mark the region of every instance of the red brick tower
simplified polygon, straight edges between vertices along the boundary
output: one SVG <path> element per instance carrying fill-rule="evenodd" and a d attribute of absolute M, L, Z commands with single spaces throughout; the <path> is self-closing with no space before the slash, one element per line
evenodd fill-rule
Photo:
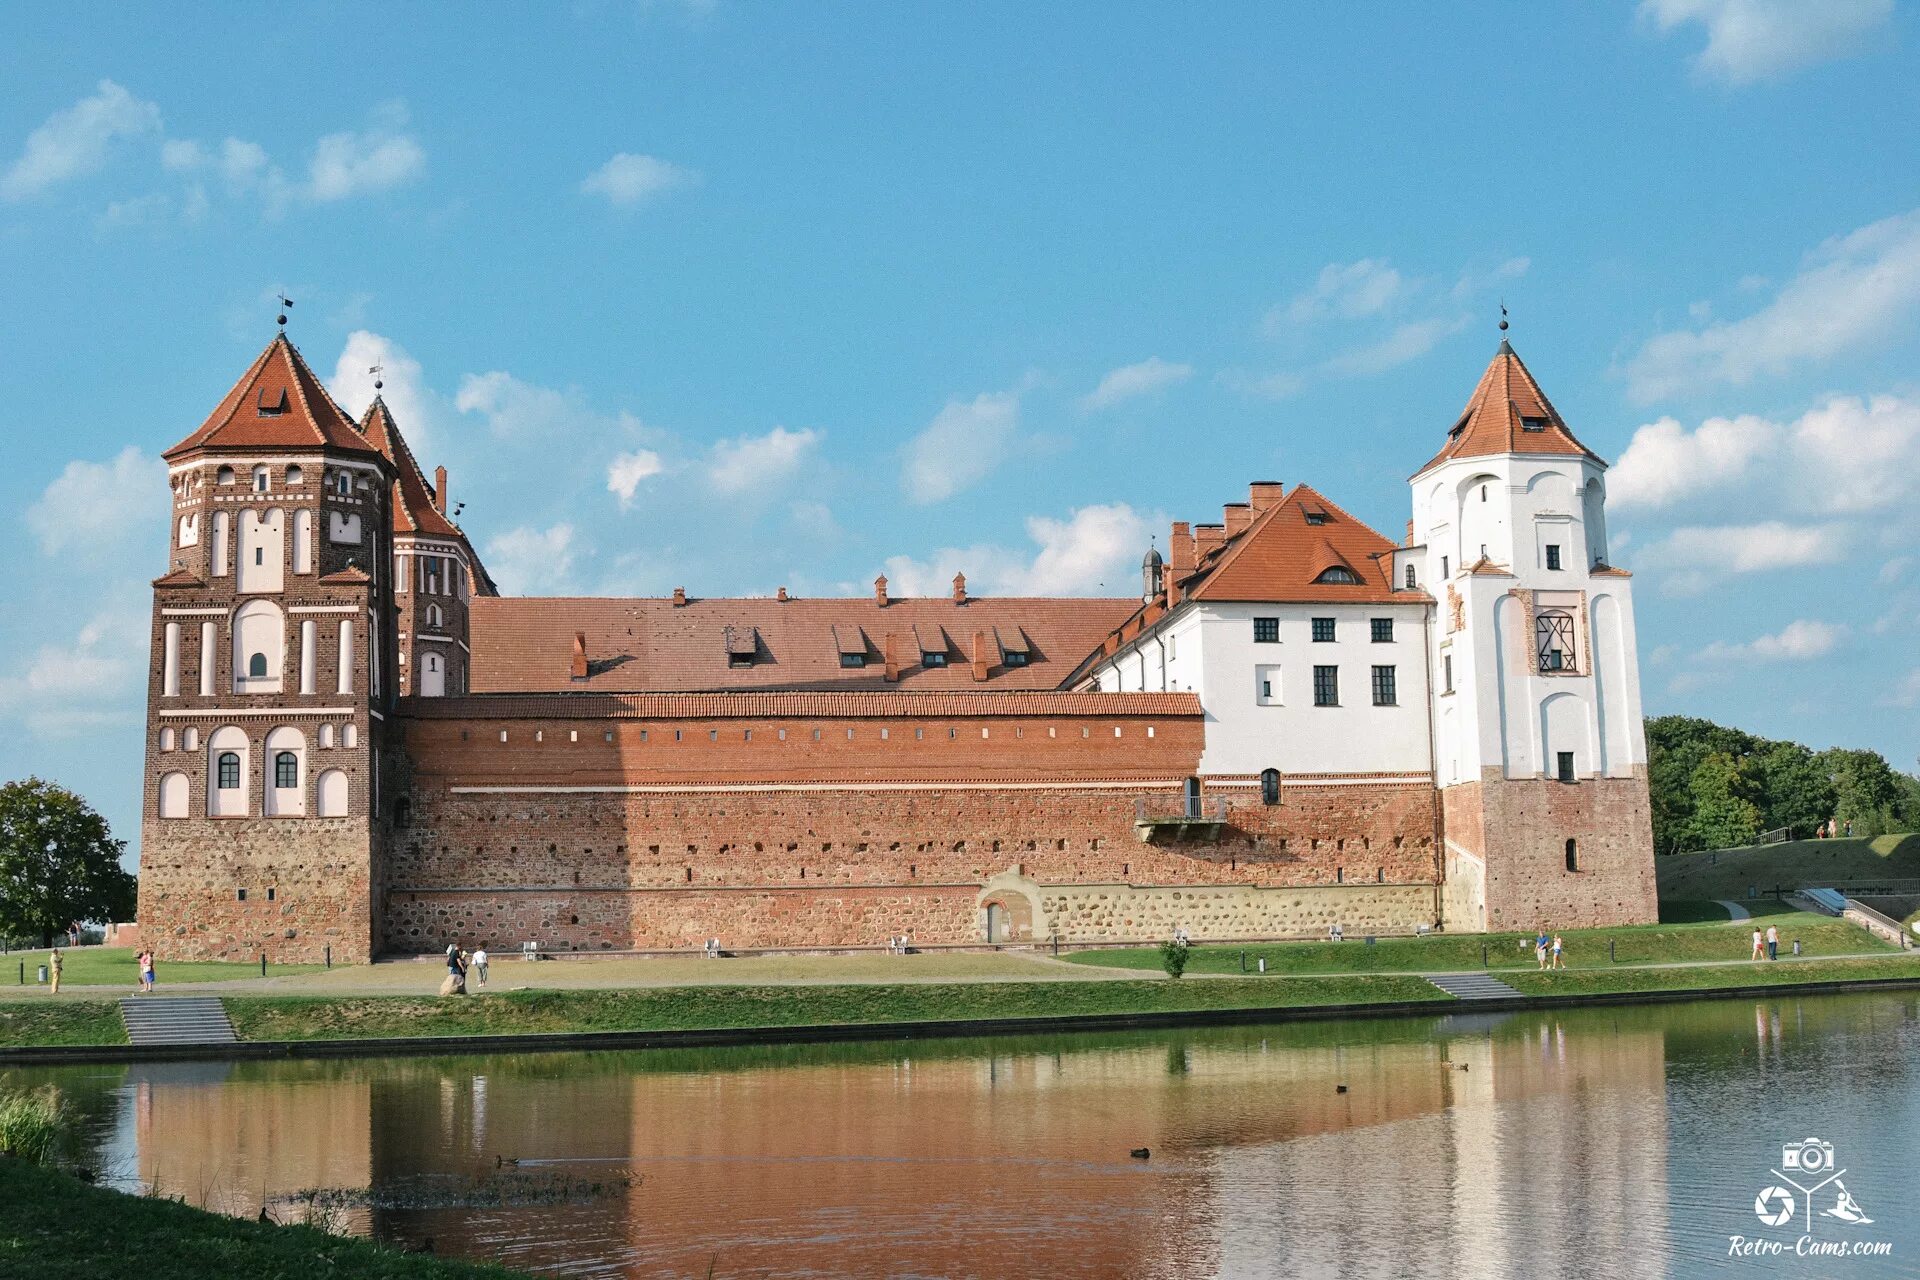
<path fill-rule="evenodd" d="M 388 500 L 395 468 L 334 401 L 283 333 L 262 352 L 201 427 L 165 452 L 173 495 L 169 572 L 155 580 L 139 911 L 144 939 L 164 958 L 319 960 L 365 961 L 376 947 L 380 807 L 394 687 Z"/>

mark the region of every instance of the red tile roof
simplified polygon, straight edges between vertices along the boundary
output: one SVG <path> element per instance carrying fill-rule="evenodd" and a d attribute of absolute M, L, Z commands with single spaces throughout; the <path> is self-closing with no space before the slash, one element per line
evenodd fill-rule
<path fill-rule="evenodd" d="M 923 717 L 930 718 L 1089 716 L 1146 717 L 1196 716 L 1202 713 L 1198 695 L 1190 693 L 1152 693 L 888 691 L 833 692 L 615 693 L 487 694 L 458 697 L 402 699 L 402 715 L 425 719 L 496 718 L 614 719 L 815 718 Z"/>
<path fill-rule="evenodd" d="M 1576 439 L 1510 344 L 1504 341 L 1480 380 L 1441 450 L 1415 474 L 1420 474 L 1445 461 L 1456 458 L 1518 453 L 1585 457 L 1605 463 Z"/>
<path fill-rule="evenodd" d="M 1395 592 L 1389 578 L 1391 563 L 1379 557 L 1394 550 L 1391 542 L 1306 485 L 1297 485 L 1284 499 L 1260 513 L 1245 529 L 1208 555 L 1180 585 L 1183 597 L 1200 600 L 1263 602 L 1405 602 L 1407 595 Z M 1318 582 L 1328 568 L 1346 567 L 1359 581 L 1352 584 Z"/>
<path fill-rule="evenodd" d="M 182 587 L 205 587 L 205 580 L 184 567 L 172 570 L 167 574 L 153 580 L 152 585 L 157 588 Z"/>
<path fill-rule="evenodd" d="M 359 429 L 368 441 L 393 463 L 396 471 L 392 502 L 393 526 L 396 533 L 417 533 L 462 540 L 462 533 L 439 509 L 434 494 L 383 399 L 377 395 L 363 416 Z"/>
<path fill-rule="evenodd" d="M 242 376 L 200 428 L 161 455 L 169 460 L 199 449 L 249 451 L 261 449 L 323 447 L 351 453 L 370 454 L 376 453 L 313 373 L 284 333 L 278 334 Z"/>
<path fill-rule="evenodd" d="M 772 690 L 983 691 L 1044 690 L 1057 688 L 1089 652 L 1136 606 L 1128 599 L 971 597 L 962 605 L 946 597 L 897 599 L 882 607 L 871 598 L 691 599 L 683 606 L 664 599 L 474 597 L 470 603 L 471 689 L 476 693 L 564 691 L 653 692 Z M 1009 667 L 991 642 L 988 680 L 976 682 L 969 659 L 976 630 L 1012 645 L 1023 634 L 1030 644 L 1028 665 Z M 915 631 L 930 638 L 944 630 L 955 641 L 958 653 L 946 667 L 921 667 Z M 757 658 L 750 667 L 729 665 L 728 627 L 758 635 Z M 575 633 L 584 633 L 590 675 L 582 681 L 570 678 Z M 886 681 L 884 655 L 889 634 L 901 664 L 899 681 Z M 865 652 L 865 666 L 842 667 L 841 653 Z"/>

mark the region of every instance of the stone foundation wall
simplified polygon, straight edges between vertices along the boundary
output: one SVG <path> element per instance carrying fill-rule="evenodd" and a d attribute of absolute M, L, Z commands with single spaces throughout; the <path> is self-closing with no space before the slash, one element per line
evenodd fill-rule
<path fill-rule="evenodd" d="M 1157 887 L 1118 884 L 1041 887 L 1045 915 L 1064 941 L 1162 940 L 1183 926 L 1194 939 L 1325 937 L 1336 922 L 1350 939 L 1366 933 L 1410 933 L 1439 923 L 1437 887 L 1431 884 L 1282 887 L 1220 886 Z"/>

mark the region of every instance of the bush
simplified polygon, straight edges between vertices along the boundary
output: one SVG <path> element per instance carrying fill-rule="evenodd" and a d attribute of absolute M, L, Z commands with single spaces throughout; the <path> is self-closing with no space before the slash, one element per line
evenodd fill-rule
<path fill-rule="evenodd" d="M 55 1089 L 51 1085 L 30 1093 L 0 1094 L 0 1152 L 35 1164 L 44 1164 L 56 1147 L 65 1124 L 64 1108 Z"/>
<path fill-rule="evenodd" d="M 1185 942 L 1175 939 L 1171 939 L 1160 944 L 1160 953 L 1163 967 L 1170 978 L 1178 979 L 1182 976 L 1189 962 L 1190 948 Z"/>

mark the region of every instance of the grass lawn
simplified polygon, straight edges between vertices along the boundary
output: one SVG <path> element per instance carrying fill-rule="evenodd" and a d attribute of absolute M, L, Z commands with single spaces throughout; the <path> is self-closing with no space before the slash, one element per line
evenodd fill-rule
<path fill-rule="evenodd" d="M 1709 923 L 1725 923 L 1732 918 L 1726 907 L 1713 900 L 1689 901 L 1663 901 L 1659 903 L 1660 924 Z M 1802 914 L 1792 906 L 1776 899 L 1760 898 L 1739 901 L 1739 905 L 1753 918 Z"/>
<path fill-rule="evenodd" d="M 1885 957 L 1804 961 L 1756 962 L 1744 965 L 1673 969 L 1637 969 L 1625 968 L 1531 972 L 1503 976 L 1501 980 L 1528 995 L 1701 989 L 1738 986 L 1775 987 L 1818 982 L 1897 977 L 1920 978 L 1920 953 L 1897 954 L 1890 951 Z"/>
<path fill-rule="evenodd" d="M 7 1207 L 0 1219 L 0 1276 L 137 1276 L 144 1280 L 202 1280 L 206 1277 L 271 1277 L 275 1280 L 352 1277 L 370 1280 L 506 1280 L 523 1274 L 498 1267 L 406 1254 L 359 1239 L 337 1237 L 310 1227 L 264 1225 L 199 1210 L 170 1200 L 132 1196 L 82 1183 L 69 1175 L 0 1156 L 0 1203 Z"/>
<path fill-rule="evenodd" d="M 126 1043 L 126 1034 L 117 1006 L 111 1001 L 43 998 L 21 1000 L 0 1000 L 0 1045 L 94 1045 Z"/>
<path fill-rule="evenodd" d="M 1448 971 L 1481 968 L 1484 945 L 1489 969 L 1535 969 L 1531 932 L 1494 934 L 1439 934 L 1410 938 L 1382 938 L 1370 947 L 1357 937 L 1340 943 L 1206 944 L 1193 947 L 1188 970 L 1195 973 L 1239 974 L 1243 954 L 1249 972 L 1265 957 L 1269 975 Z M 1737 925 L 1700 923 L 1566 931 L 1564 935 L 1568 968 L 1609 967 L 1609 943 L 1618 964 L 1743 959 L 1749 954 L 1749 931 Z M 1779 926 L 1785 951 L 1796 937 L 1812 955 L 1893 950 L 1889 945 L 1847 922 L 1813 913 L 1791 912 L 1768 921 Z M 1061 958 L 1084 964 L 1158 971 L 1161 963 L 1157 947 L 1074 952 Z"/>
<path fill-rule="evenodd" d="M 1749 885 L 1766 892 L 1778 886 L 1789 889 L 1890 880 L 1920 880 L 1920 834 L 1808 840 L 1730 850 L 1669 855 L 1655 859 L 1660 898 L 1677 900 L 1726 899 L 1745 901 Z"/>
<path fill-rule="evenodd" d="M 1283 986 L 1262 980 L 1189 982 L 1145 981 L 615 989 L 493 993 L 466 997 L 227 997 L 224 1001 L 240 1038 L 248 1040 L 279 1040 L 764 1027 L 930 1020 L 954 1020 L 1262 1008 L 1417 1000 L 1450 1003 L 1450 998 L 1420 979 L 1401 976 L 1356 977 Z"/>
<path fill-rule="evenodd" d="M 139 985 L 135 949 L 127 948 L 88 947 L 64 951 L 63 986 L 123 986 L 130 992 Z M 169 962 L 162 951 L 155 957 L 158 987 L 260 977 L 259 963 L 197 962 Z M 26 983 L 33 986 L 37 967 L 49 963 L 47 950 L 14 951 L 0 961 L 0 991 L 17 984 L 21 964 L 25 965 Z M 282 965 L 269 963 L 268 974 L 279 975 L 315 972 L 324 967 L 319 965 Z"/>

